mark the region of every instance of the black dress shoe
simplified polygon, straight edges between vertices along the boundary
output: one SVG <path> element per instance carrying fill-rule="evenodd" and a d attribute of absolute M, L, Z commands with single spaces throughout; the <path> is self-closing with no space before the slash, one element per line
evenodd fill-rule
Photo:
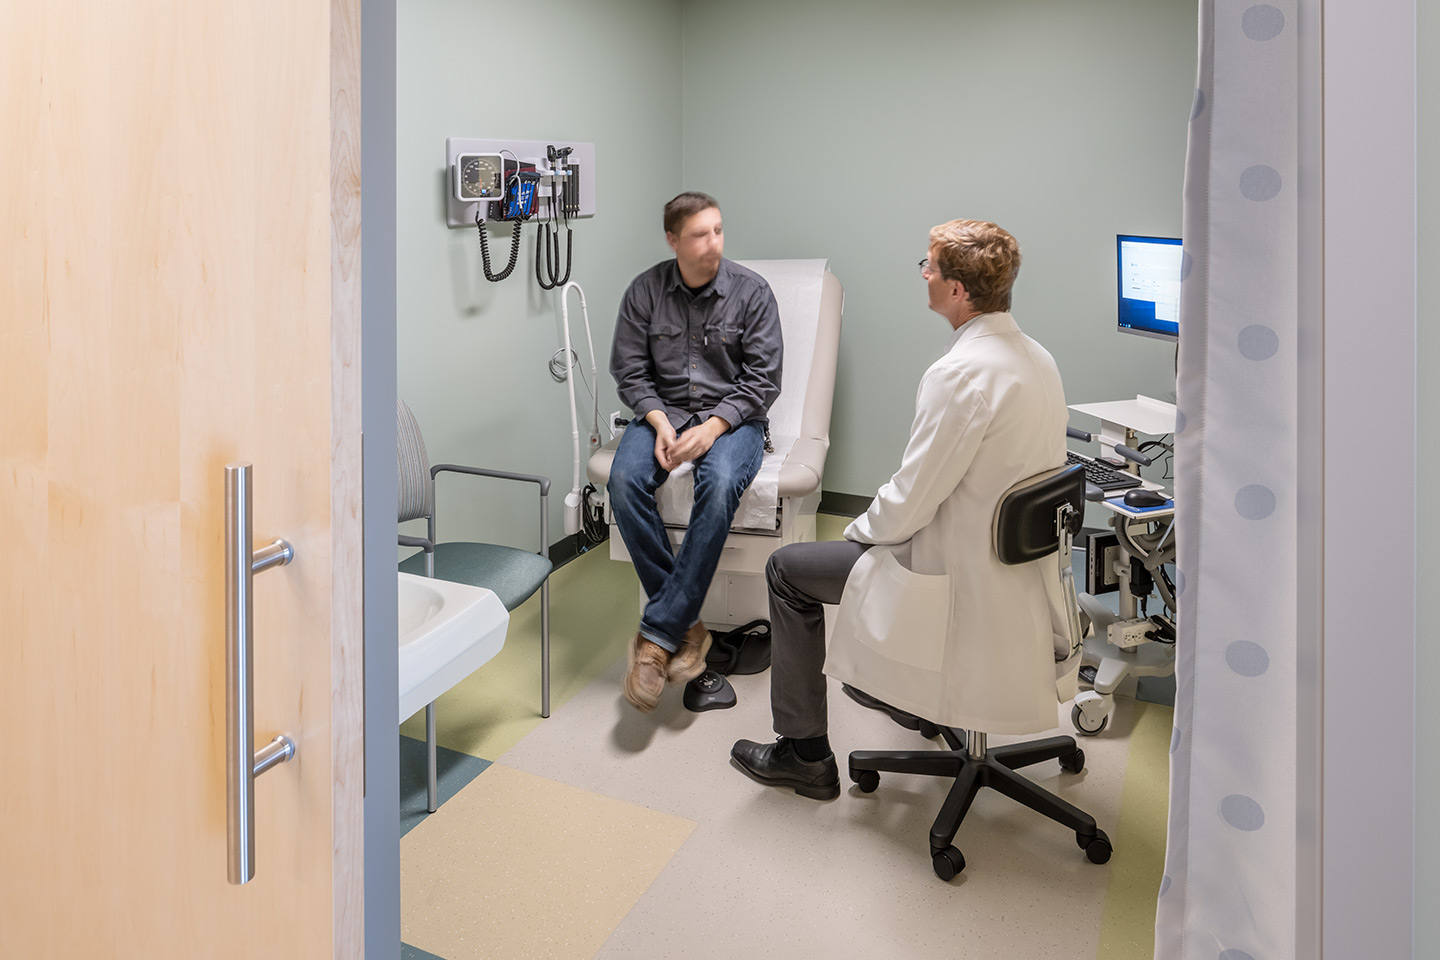
<path fill-rule="evenodd" d="M 768 785 L 790 787 L 799 795 L 818 800 L 830 800 L 838 797 L 840 790 L 837 764 L 833 752 L 820 761 L 806 761 L 797 756 L 790 738 L 780 737 L 775 743 L 763 744 L 745 740 L 738 740 L 732 749 L 732 761 L 747 775 L 758 782 Z"/>

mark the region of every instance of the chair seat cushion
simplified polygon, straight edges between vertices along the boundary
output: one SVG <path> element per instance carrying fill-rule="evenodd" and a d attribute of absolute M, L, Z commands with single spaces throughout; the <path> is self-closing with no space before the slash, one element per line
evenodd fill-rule
<path fill-rule="evenodd" d="M 445 542 L 437 545 L 435 552 L 435 576 L 440 579 L 482 587 L 494 591 L 508 611 L 512 611 L 538 590 L 553 569 L 550 560 L 535 553 L 500 545 L 471 542 Z M 425 556 L 423 550 L 399 563 L 400 572 L 425 576 Z"/>

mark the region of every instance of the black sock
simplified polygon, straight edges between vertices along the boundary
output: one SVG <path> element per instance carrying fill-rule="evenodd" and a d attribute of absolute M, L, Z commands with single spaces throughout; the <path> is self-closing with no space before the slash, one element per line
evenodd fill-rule
<path fill-rule="evenodd" d="M 824 759 L 832 753 L 827 734 L 818 737 L 801 739 L 790 738 L 798 758 L 808 762 L 816 762 Z"/>

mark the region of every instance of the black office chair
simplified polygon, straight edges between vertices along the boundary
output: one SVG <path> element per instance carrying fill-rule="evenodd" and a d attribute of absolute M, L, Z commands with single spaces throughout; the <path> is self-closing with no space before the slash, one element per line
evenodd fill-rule
<path fill-rule="evenodd" d="M 881 771 L 952 777 L 956 779 L 930 831 L 930 849 L 935 873 L 947 882 L 964 869 L 965 859 L 952 842 L 978 791 L 987 786 L 1074 830 L 1077 843 L 1093 863 L 1104 864 L 1113 852 L 1108 836 L 1097 825 L 1094 818 L 1016 772 L 1018 768 L 1057 758 L 1063 770 L 1076 774 L 1084 767 L 1084 754 L 1072 736 L 1064 736 L 987 748 L 986 732 L 958 730 L 934 724 L 950 750 L 854 751 L 849 756 L 849 778 L 868 794 L 877 788 Z M 1072 652 L 1081 635 L 1070 562 L 1070 542 L 1081 526 L 1086 492 L 1083 468 L 1077 465 L 1047 472 L 1016 485 L 1000 500 L 992 527 L 994 548 L 1001 562 L 1008 565 L 1030 563 L 1059 553 L 1060 574 L 1069 616 L 1067 622 Z"/>

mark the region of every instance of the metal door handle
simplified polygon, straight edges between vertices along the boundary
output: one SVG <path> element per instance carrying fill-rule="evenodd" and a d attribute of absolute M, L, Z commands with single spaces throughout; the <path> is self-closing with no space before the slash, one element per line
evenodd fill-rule
<path fill-rule="evenodd" d="M 258 751 L 254 749 L 253 672 L 253 574 L 289 563 L 295 555 L 292 546 L 281 538 L 252 553 L 252 463 L 238 463 L 225 466 L 226 663 L 228 880 L 232 884 L 244 884 L 253 878 L 255 855 L 254 780 L 267 770 L 294 757 L 298 747 L 288 735 L 279 735 Z"/>

